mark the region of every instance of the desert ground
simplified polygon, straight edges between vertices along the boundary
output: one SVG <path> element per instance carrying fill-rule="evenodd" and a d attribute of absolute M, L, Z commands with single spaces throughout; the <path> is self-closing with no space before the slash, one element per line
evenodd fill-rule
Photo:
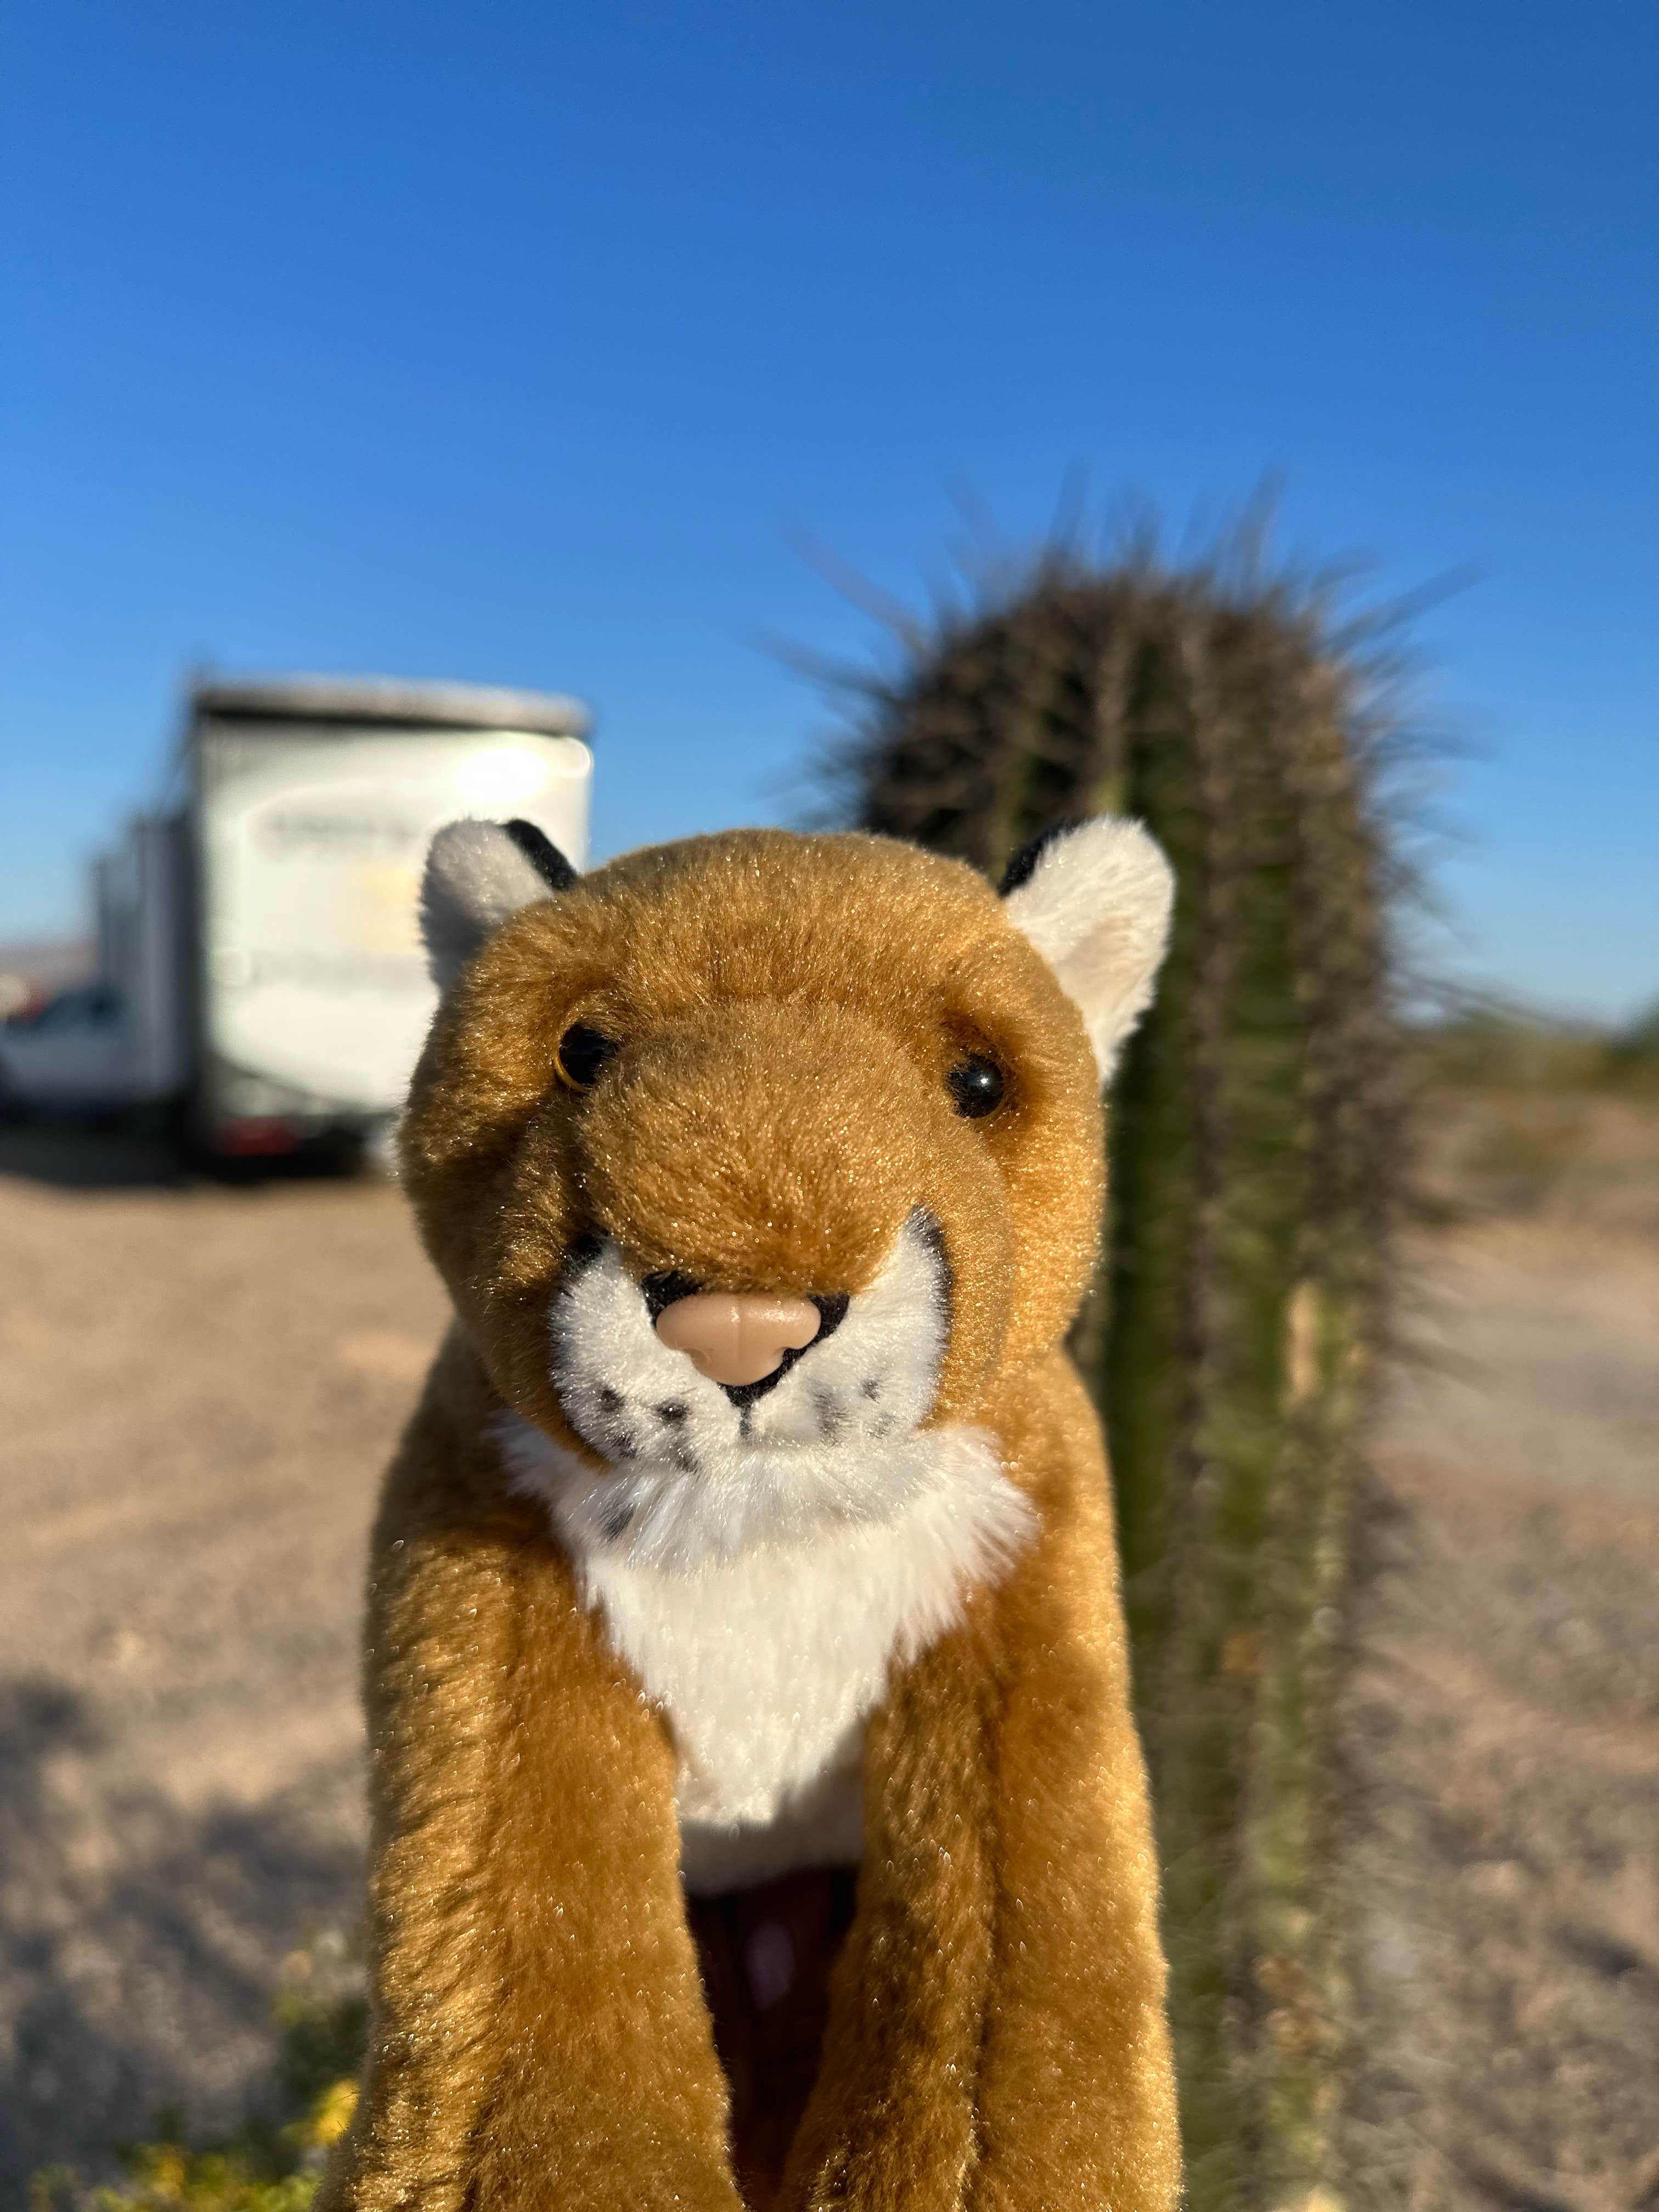
<path fill-rule="evenodd" d="M 1659 1110 L 1623 1098 L 1500 1097 L 1447 1103 L 1434 1114 L 1427 1183 L 1445 1218 L 1408 1254 L 1401 1348 L 1375 1438 L 1351 1625 L 1356 1657 L 1340 1720 L 1345 1826 L 1340 1882 L 1352 1938 L 1348 2014 L 1356 2063 L 1344 2129 L 1348 2200 L 1358 2212 L 1632 2212 L 1659 2205 Z"/>
<path fill-rule="evenodd" d="M 354 1923 L 362 1831 L 356 1634 L 364 1542 L 376 1481 L 442 1324 L 443 1304 L 394 1190 L 373 1182 L 287 1181 L 236 1189 L 178 1179 L 161 1156 L 106 1136 L 0 1132 L 0 2203 L 20 2202 L 27 2173 L 50 2160 L 101 2166 L 111 2146 L 170 2115 L 198 2133 L 232 2121 L 269 2064 L 268 2009 L 286 1957 Z M 1468 1112 L 1442 1116 L 1443 1219 L 1413 1242 L 1403 1345 L 1379 1411 L 1348 1629 L 1355 1653 L 1342 1715 L 1341 1897 L 1347 1922 L 1353 2068 L 1341 2125 L 1352 2204 L 1413 2212 L 1626 2212 L 1659 2204 L 1659 1115 L 1592 1103 L 1571 1127 L 1499 1132 Z"/>

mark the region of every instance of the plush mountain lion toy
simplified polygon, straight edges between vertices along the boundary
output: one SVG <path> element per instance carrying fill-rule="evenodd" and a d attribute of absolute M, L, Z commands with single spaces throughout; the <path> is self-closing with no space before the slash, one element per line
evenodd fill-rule
<path fill-rule="evenodd" d="M 1138 824 L 1100 818 L 1022 854 L 1000 896 L 968 866 L 873 836 L 737 832 L 636 853 L 580 878 L 530 824 L 454 823 L 434 841 L 423 891 L 426 942 L 444 997 L 415 1081 L 401 1144 L 404 1182 L 458 1316 L 389 1477 L 374 1545 L 367 1668 L 373 1771 L 372 2048 L 359 2110 L 319 2201 L 325 2212 L 1166 2212 L 1178 2197 L 1178 2156 L 1143 1765 L 1131 1715 L 1106 1475 L 1097 1418 L 1060 1346 L 1093 1264 L 1103 1179 L 1100 1082 L 1149 998 L 1167 930 L 1169 868 Z"/>

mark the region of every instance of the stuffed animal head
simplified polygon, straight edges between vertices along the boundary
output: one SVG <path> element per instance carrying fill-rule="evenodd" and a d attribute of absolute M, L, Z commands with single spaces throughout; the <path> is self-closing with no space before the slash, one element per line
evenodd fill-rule
<path fill-rule="evenodd" d="M 1055 836 L 1016 861 L 1002 896 L 969 866 L 875 836 L 738 832 L 636 852 L 580 878 L 529 824 L 454 823 L 434 841 L 422 896 L 426 943 L 444 997 L 414 1081 L 402 1137 L 403 1173 L 427 1243 L 497 1391 L 590 1478 L 597 1529 L 621 1541 L 645 1498 L 719 1490 L 726 1539 L 807 1526 L 817 1511 L 877 1512 L 915 1437 L 982 1416 L 1000 1372 L 1060 1339 L 1076 1309 L 1094 1259 L 1103 1176 L 1099 1085 L 1149 999 L 1168 926 L 1168 864 L 1139 824 L 1101 818 Z"/>

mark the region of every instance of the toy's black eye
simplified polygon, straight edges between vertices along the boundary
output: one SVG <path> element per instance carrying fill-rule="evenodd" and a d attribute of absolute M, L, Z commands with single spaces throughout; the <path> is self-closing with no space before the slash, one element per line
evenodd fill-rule
<path fill-rule="evenodd" d="M 595 1081 L 601 1070 L 620 1048 L 617 1042 L 589 1025 L 579 1023 L 568 1029 L 560 1040 L 556 1057 L 556 1071 L 562 1081 L 573 1089 L 586 1089 Z"/>
<path fill-rule="evenodd" d="M 976 1055 L 967 1058 L 952 1068 L 946 1081 L 957 1112 L 967 1118 L 982 1118 L 994 1112 L 1003 1101 L 1006 1087 L 1001 1069 L 992 1060 Z"/>

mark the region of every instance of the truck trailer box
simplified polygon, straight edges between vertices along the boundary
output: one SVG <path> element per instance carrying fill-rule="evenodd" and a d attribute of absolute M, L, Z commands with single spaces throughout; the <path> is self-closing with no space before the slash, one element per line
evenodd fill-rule
<path fill-rule="evenodd" d="M 434 832 L 460 817 L 532 821 L 580 868 L 586 858 L 592 764 L 586 709 L 569 698 L 444 684 L 301 679 L 266 683 L 199 683 L 191 694 L 186 744 L 191 913 L 191 1117 L 198 1142 L 222 1155 L 285 1151 L 319 1136 L 372 1136 L 398 1112 L 435 1002 L 419 942 L 417 904 L 422 867 Z"/>

